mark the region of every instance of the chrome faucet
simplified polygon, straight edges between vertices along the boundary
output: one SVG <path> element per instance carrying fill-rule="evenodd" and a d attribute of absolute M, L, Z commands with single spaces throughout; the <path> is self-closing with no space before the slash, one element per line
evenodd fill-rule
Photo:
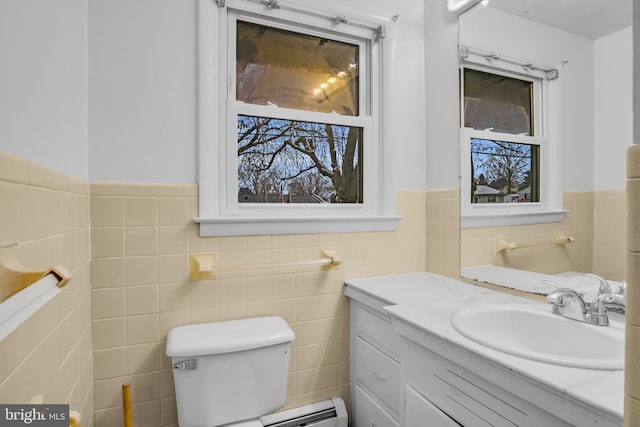
<path fill-rule="evenodd" d="M 619 294 L 602 294 L 595 297 L 590 306 L 591 318 L 591 323 L 599 325 L 609 325 L 609 319 L 606 312 L 613 311 L 624 314 L 626 310 L 626 296 Z"/>
<path fill-rule="evenodd" d="M 624 314 L 626 310 L 626 282 L 622 282 L 614 294 L 611 292 L 611 288 L 608 282 L 598 276 L 590 275 L 600 280 L 600 287 L 597 295 L 591 303 L 586 303 L 584 299 L 584 293 L 579 293 L 572 289 L 568 288 L 561 288 L 552 282 L 543 281 L 559 288 L 557 290 L 547 295 L 547 299 L 552 305 L 552 313 L 557 314 L 572 319 L 596 325 L 605 326 L 609 325 L 609 319 L 607 312 L 612 311 Z"/>
<path fill-rule="evenodd" d="M 560 288 L 547 296 L 548 301 L 552 304 L 552 313 L 572 319 L 590 323 L 590 315 L 588 306 L 581 295 L 573 289 L 567 288 Z"/>

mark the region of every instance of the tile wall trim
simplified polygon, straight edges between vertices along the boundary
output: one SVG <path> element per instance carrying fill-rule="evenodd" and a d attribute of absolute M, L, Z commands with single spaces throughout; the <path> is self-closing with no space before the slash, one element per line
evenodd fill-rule
<path fill-rule="evenodd" d="M 0 151 L 0 181 L 10 182 L 16 184 L 29 185 L 29 186 L 84 195 L 89 195 L 90 188 L 88 182 L 83 180 L 21 158 L 5 152 Z"/>
<path fill-rule="evenodd" d="M 134 183 L 108 182 L 91 182 L 91 196 L 143 197 L 198 197 L 198 188 L 197 184 L 167 184 L 145 183 L 136 184 Z"/>

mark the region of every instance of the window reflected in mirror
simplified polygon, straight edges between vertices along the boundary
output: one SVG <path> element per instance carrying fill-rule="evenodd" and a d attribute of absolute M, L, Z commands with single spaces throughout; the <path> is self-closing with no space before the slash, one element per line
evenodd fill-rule
<path fill-rule="evenodd" d="M 528 203 L 540 201 L 539 186 L 539 151 L 540 147 L 536 145 L 487 139 L 471 138 L 471 203 L 479 204 L 486 203 Z"/>
<path fill-rule="evenodd" d="M 485 72 L 469 68 L 464 68 L 464 127 L 482 130 L 490 129 L 496 132 L 534 136 L 533 99 L 533 82 L 497 74 Z"/>

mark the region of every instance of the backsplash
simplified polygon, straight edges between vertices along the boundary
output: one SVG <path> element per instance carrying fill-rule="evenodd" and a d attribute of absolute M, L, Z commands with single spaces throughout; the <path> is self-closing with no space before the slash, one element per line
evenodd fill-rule
<path fill-rule="evenodd" d="M 85 182 L 10 155 L 0 152 L 0 243 L 4 245 L 18 244 L 8 249 L 0 249 L 0 257 L 7 254 L 17 257 L 27 268 L 37 270 L 60 264 L 70 271 L 72 278 L 58 295 L 0 343 L 0 403 L 35 403 L 40 399 L 46 403 L 69 403 L 71 409 L 82 413 L 84 427 L 92 427 L 93 397 L 93 370 L 91 340 L 90 234 L 89 223 L 89 185 Z"/>
<path fill-rule="evenodd" d="M 122 414 L 120 388 L 122 383 L 131 383 L 134 423 L 138 426 L 177 426 L 177 417 L 170 359 L 165 356 L 166 335 L 171 328 L 186 324 L 270 315 L 282 316 L 297 334 L 292 350 L 286 406 L 290 408 L 337 396 L 349 401 L 349 326 L 347 301 L 343 294 L 343 281 L 347 278 L 425 270 L 425 191 L 398 191 L 396 212 L 403 217 L 396 232 L 390 232 L 200 238 L 192 218 L 197 216 L 198 198 L 196 185 L 165 185 L 92 183 L 91 192 L 93 315 L 95 375 L 95 425 L 109 427 L 121 423 Z M 342 265 L 325 270 L 318 267 L 290 267 L 221 274 L 217 280 L 189 282 L 189 253 L 218 252 L 220 266 L 244 264 L 268 264 L 319 259 L 320 248 L 336 250 L 342 259 Z"/>

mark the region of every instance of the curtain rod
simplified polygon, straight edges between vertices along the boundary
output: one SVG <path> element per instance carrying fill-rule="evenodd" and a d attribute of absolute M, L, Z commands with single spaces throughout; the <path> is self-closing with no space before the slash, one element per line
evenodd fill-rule
<path fill-rule="evenodd" d="M 501 62 L 521 67 L 525 70 L 530 72 L 533 71 L 538 71 L 545 74 L 547 80 L 556 80 L 559 76 L 559 71 L 557 68 L 553 68 L 535 65 L 531 63 L 508 58 L 492 53 L 472 48 L 468 46 L 461 45 L 459 48 L 459 59 L 464 62 L 470 56 L 474 56 L 482 58 L 488 62 L 488 63 Z M 566 64 L 566 60 L 562 64 Z"/>
<path fill-rule="evenodd" d="M 360 20 L 342 15 L 336 15 L 325 12 L 303 9 L 293 6 L 285 4 L 277 0 L 243 0 L 250 2 L 264 5 L 266 8 L 274 10 L 283 10 L 306 15 L 315 18 L 326 19 L 336 24 L 348 25 L 362 29 L 373 31 L 376 42 L 386 37 L 385 26 L 370 22 Z M 214 0 L 219 8 L 225 7 L 227 0 Z M 399 15 L 395 15 L 390 19 L 394 22 L 398 20 Z"/>

